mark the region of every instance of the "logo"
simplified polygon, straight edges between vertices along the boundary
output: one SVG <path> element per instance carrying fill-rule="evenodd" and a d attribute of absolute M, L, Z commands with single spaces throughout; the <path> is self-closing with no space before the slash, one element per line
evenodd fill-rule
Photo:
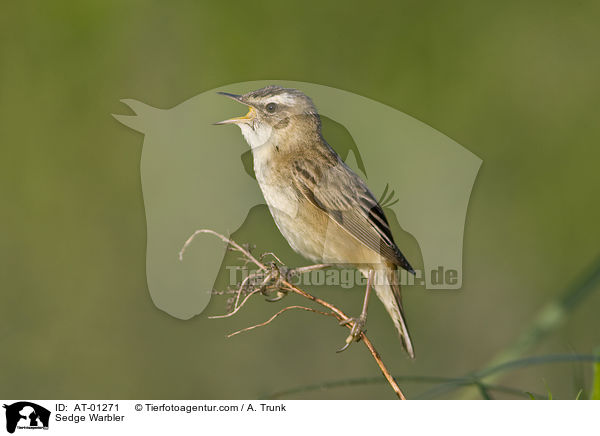
<path fill-rule="evenodd" d="M 3 406 L 6 410 L 6 428 L 9 433 L 14 433 L 16 429 L 42 429 L 47 430 L 49 425 L 50 416 L 51 412 L 45 408 L 32 402 L 23 401 Z"/>

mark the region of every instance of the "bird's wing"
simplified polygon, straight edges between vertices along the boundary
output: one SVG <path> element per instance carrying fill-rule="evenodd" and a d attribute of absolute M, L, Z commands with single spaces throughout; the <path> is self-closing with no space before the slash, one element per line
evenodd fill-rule
<path fill-rule="evenodd" d="M 316 165 L 313 160 L 305 159 L 297 159 L 292 163 L 293 179 L 296 189 L 310 202 L 327 213 L 329 217 L 364 245 L 383 256 L 387 260 L 409 271 L 414 272 L 411 266 L 394 242 L 389 224 L 381 207 L 362 179 L 351 170 L 340 158 L 328 160 L 326 168 Z"/>

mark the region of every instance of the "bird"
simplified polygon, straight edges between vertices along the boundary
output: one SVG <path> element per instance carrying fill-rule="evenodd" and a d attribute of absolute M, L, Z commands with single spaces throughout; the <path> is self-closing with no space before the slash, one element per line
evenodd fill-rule
<path fill-rule="evenodd" d="M 276 225 L 293 250 L 312 261 L 355 267 L 363 274 L 367 281 L 362 310 L 359 316 L 346 319 L 339 324 L 350 324 L 351 331 L 340 351 L 345 350 L 352 343 L 359 340 L 365 328 L 369 298 L 372 288 L 387 310 L 399 335 L 403 347 L 412 359 L 415 355 L 404 315 L 399 280 L 399 267 L 413 274 L 414 270 L 395 242 L 387 219 L 382 208 L 364 180 L 349 167 L 323 137 L 320 116 L 311 98 L 298 89 L 270 85 L 241 95 L 224 92 L 217 93 L 248 106 L 248 114 L 213 123 L 217 125 L 237 125 L 252 151 L 255 176 Z"/>

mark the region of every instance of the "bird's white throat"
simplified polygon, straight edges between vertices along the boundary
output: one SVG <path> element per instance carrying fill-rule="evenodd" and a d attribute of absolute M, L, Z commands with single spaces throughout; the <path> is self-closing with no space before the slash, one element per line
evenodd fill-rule
<path fill-rule="evenodd" d="M 245 139 L 252 149 L 262 146 L 268 143 L 272 138 L 273 130 L 271 126 L 266 123 L 254 122 L 253 125 L 242 123 L 243 124 L 238 124 Z"/>

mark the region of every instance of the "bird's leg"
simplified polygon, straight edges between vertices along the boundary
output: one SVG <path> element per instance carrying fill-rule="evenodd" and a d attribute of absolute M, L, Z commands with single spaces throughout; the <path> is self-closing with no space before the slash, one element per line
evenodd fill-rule
<path fill-rule="evenodd" d="M 296 276 L 304 273 L 318 270 L 325 269 L 332 267 L 332 264 L 315 264 L 313 265 L 305 266 L 292 269 L 289 272 L 290 276 Z"/>
<path fill-rule="evenodd" d="M 366 330 L 364 329 L 366 322 L 368 305 L 373 279 L 374 271 L 370 269 L 367 276 L 367 284 L 361 313 L 358 318 L 348 318 L 340 322 L 340 325 L 346 325 L 352 322 L 352 328 L 350 334 L 346 339 L 346 344 L 337 352 L 341 352 L 347 349 L 352 342 L 360 340 L 362 333 Z"/>
<path fill-rule="evenodd" d="M 276 289 L 276 296 L 271 298 L 266 298 L 266 301 L 271 302 L 275 302 L 280 300 L 287 295 L 287 291 L 282 288 L 281 283 L 286 277 L 288 272 L 286 267 L 282 266 L 279 266 L 273 262 L 270 266 L 272 271 L 269 274 L 271 280 L 275 281 L 275 283 L 272 287 Z M 265 296 L 266 294 L 264 291 L 263 293 Z"/>

